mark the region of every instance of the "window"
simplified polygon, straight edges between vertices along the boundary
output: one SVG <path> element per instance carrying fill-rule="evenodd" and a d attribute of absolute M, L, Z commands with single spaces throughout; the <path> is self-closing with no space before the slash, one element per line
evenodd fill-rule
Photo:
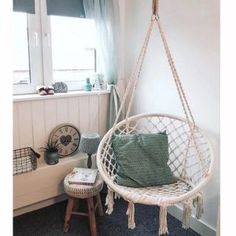
<path fill-rule="evenodd" d="M 53 0 L 41 0 L 37 1 L 31 0 L 26 1 L 18 0 L 14 0 L 13 23 L 14 37 L 13 41 L 14 45 L 13 49 L 14 57 L 13 82 L 14 88 L 14 94 L 18 94 L 35 93 L 37 85 L 51 85 L 56 82 L 63 81 L 68 85 L 69 90 L 77 90 L 82 89 L 83 83 L 87 77 L 92 78 L 96 70 L 97 59 L 96 50 L 95 24 L 93 19 L 88 19 L 84 18 L 84 11 L 82 7 L 82 1 L 76 1 L 70 0 L 68 1 L 58 0 L 56 7 Z M 28 4 L 31 3 L 30 7 L 23 4 Z M 73 9 L 81 9 L 81 11 L 75 10 Z M 72 5 L 77 3 L 77 6 Z"/>
<path fill-rule="evenodd" d="M 70 17 L 50 16 L 51 29 L 52 57 L 53 79 L 54 82 L 63 81 L 67 83 L 71 89 L 76 88 L 80 86 L 79 82 L 83 81 L 87 77 L 91 77 L 95 73 L 96 69 L 95 29 L 94 21 L 90 19 L 85 19 Z"/>
<path fill-rule="evenodd" d="M 13 69 L 14 67 L 13 76 L 13 84 L 15 85 L 26 84 L 30 84 L 31 80 L 30 76 L 29 53 L 28 31 L 27 17 L 27 13 L 14 13 L 13 16 L 13 23 L 14 27 L 13 32 L 13 36 L 14 50 L 13 48 L 14 56 L 14 62 Z"/>

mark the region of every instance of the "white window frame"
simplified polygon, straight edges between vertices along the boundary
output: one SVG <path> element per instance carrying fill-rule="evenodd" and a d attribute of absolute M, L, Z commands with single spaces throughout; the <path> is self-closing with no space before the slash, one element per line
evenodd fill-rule
<path fill-rule="evenodd" d="M 14 85 L 13 91 L 15 95 L 22 94 L 29 94 L 36 93 L 36 87 L 43 84 L 50 85 L 54 83 L 53 80 L 52 50 L 50 18 L 47 14 L 47 5 L 46 0 L 39 0 L 35 2 L 35 14 L 28 14 L 28 22 L 29 44 L 30 63 L 31 85 Z M 67 84 L 70 91 L 77 90 L 82 90 L 83 82 L 82 80 Z M 96 68 L 98 64 L 97 55 L 96 59 L 95 74 L 96 72 Z"/>
<path fill-rule="evenodd" d="M 29 58 L 29 63 L 30 77 L 31 83 L 26 85 L 27 84 L 14 84 L 13 87 L 14 94 L 24 94 L 35 93 L 36 91 L 36 86 L 42 84 L 43 82 L 43 76 L 42 71 L 43 73 L 42 60 L 41 39 L 41 29 L 40 10 L 40 6 L 39 1 L 35 1 L 35 14 L 27 14 L 28 32 L 28 36 Z"/>
<path fill-rule="evenodd" d="M 52 69 L 53 71 L 52 61 L 52 57 L 51 38 L 50 20 L 50 16 L 47 15 L 47 9 L 46 0 L 41 0 L 40 2 L 41 6 L 40 8 L 41 10 L 40 15 L 41 19 L 42 41 L 42 46 L 43 66 L 43 70 L 44 84 L 46 84 L 48 85 L 53 83 L 53 76 Z"/>

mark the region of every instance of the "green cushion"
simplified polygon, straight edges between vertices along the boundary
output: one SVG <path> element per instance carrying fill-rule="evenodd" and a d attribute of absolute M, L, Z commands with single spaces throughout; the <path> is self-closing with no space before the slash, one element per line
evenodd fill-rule
<path fill-rule="evenodd" d="M 157 134 L 146 134 L 124 135 L 114 135 L 112 138 L 112 145 L 117 163 L 118 166 L 117 171 L 117 184 L 124 186 L 131 187 L 142 187 L 155 186 L 174 183 L 176 180 L 167 164 L 169 158 L 168 149 L 168 137 L 166 133 L 159 133 Z"/>

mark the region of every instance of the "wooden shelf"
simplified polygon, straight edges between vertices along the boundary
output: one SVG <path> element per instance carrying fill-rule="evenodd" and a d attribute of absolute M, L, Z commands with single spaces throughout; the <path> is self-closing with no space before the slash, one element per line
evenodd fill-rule
<path fill-rule="evenodd" d="M 87 161 L 87 155 L 80 153 L 73 156 L 61 159 L 58 164 L 54 165 L 48 165 L 45 163 L 41 163 L 35 171 L 25 173 L 23 174 L 13 176 L 14 184 L 14 190 L 13 194 L 14 198 L 14 204 L 13 209 L 16 210 L 45 200 L 60 196 L 64 193 L 63 184 L 64 177 L 76 167 L 86 167 Z M 95 155 L 93 158 L 93 167 L 96 167 L 95 160 Z"/>

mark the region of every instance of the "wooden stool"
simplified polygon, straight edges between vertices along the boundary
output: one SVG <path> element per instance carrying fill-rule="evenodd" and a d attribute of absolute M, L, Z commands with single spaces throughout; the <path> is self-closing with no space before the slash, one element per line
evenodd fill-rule
<path fill-rule="evenodd" d="M 68 195 L 68 200 L 65 218 L 64 225 L 64 231 L 65 233 L 69 231 L 71 216 L 74 215 L 88 216 L 89 217 L 90 227 L 90 231 L 92 236 L 96 236 L 97 234 L 96 223 L 95 212 L 96 210 L 99 216 L 103 216 L 103 209 L 100 196 L 100 191 L 102 190 L 103 186 L 103 181 L 100 175 L 98 174 L 95 184 L 91 186 L 87 185 L 69 184 L 68 179 L 70 176 L 70 174 L 65 177 L 64 182 L 64 189 L 65 191 Z M 88 209 L 88 213 L 80 212 L 77 211 L 79 199 L 84 199 L 86 200 Z"/>

